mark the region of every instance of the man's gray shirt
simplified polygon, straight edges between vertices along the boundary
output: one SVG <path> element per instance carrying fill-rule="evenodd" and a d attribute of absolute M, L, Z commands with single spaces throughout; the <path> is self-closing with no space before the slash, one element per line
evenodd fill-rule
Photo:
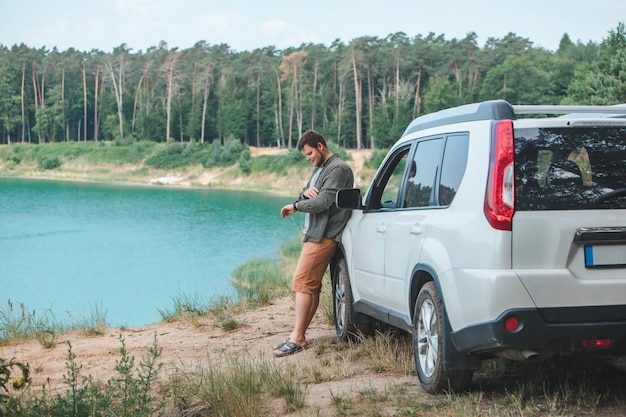
<path fill-rule="evenodd" d="M 308 230 L 305 232 L 304 241 L 320 242 L 324 236 L 339 242 L 344 228 L 352 211 L 336 208 L 336 193 L 340 189 L 353 187 L 354 179 L 352 170 L 337 154 L 333 154 L 324 163 L 315 185 L 319 192 L 315 198 L 307 199 L 303 194 L 310 187 L 311 179 L 306 185 L 301 192 L 298 199 L 298 210 L 310 215 Z"/>

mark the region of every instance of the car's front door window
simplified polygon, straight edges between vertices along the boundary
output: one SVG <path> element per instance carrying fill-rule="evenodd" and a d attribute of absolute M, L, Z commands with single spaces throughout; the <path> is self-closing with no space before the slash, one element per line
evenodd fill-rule
<path fill-rule="evenodd" d="M 394 209 L 402 205 L 398 203 L 402 181 L 407 162 L 410 147 L 408 144 L 406 148 L 401 149 L 389 159 L 387 164 L 375 181 L 376 186 L 373 188 L 369 204 L 369 208 L 374 210 L 382 208 L 390 209 Z"/>

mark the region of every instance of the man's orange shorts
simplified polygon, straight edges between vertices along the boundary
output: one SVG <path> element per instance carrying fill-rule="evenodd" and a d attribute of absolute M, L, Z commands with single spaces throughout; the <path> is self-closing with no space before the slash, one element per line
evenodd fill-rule
<path fill-rule="evenodd" d="M 321 291 L 323 276 L 328 266 L 337 247 L 337 242 L 324 236 L 319 243 L 315 242 L 304 242 L 292 282 L 292 290 L 298 292 L 310 294 L 315 294 Z"/>

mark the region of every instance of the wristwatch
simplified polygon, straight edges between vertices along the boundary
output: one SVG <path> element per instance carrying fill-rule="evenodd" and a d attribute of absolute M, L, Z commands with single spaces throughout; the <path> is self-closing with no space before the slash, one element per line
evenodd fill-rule
<path fill-rule="evenodd" d="M 298 211 L 297 204 L 296 206 L 297 201 L 294 201 L 293 204 L 293 209 L 296 211 Z"/>

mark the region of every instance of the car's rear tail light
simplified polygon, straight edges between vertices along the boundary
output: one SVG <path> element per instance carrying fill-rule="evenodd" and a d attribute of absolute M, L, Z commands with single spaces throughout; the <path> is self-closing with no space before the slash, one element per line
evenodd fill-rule
<path fill-rule="evenodd" d="M 511 230 L 511 223 L 514 210 L 514 156 L 513 133 L 513 125 L 511 120 L 504 120 L 495 123 L 492 138 L 492 145 L 488 178 L 485 196 L 484 210 L 487 220 L 495 229 L 509 231 Z"/>
<path fill-rule="evenodd" d="M 582 347 L 585 349 L 593 349 L 604 348 L 609 347 L 612 343 L 612 339 L 585 339 L 583 340 L 582 341 Z"/>

